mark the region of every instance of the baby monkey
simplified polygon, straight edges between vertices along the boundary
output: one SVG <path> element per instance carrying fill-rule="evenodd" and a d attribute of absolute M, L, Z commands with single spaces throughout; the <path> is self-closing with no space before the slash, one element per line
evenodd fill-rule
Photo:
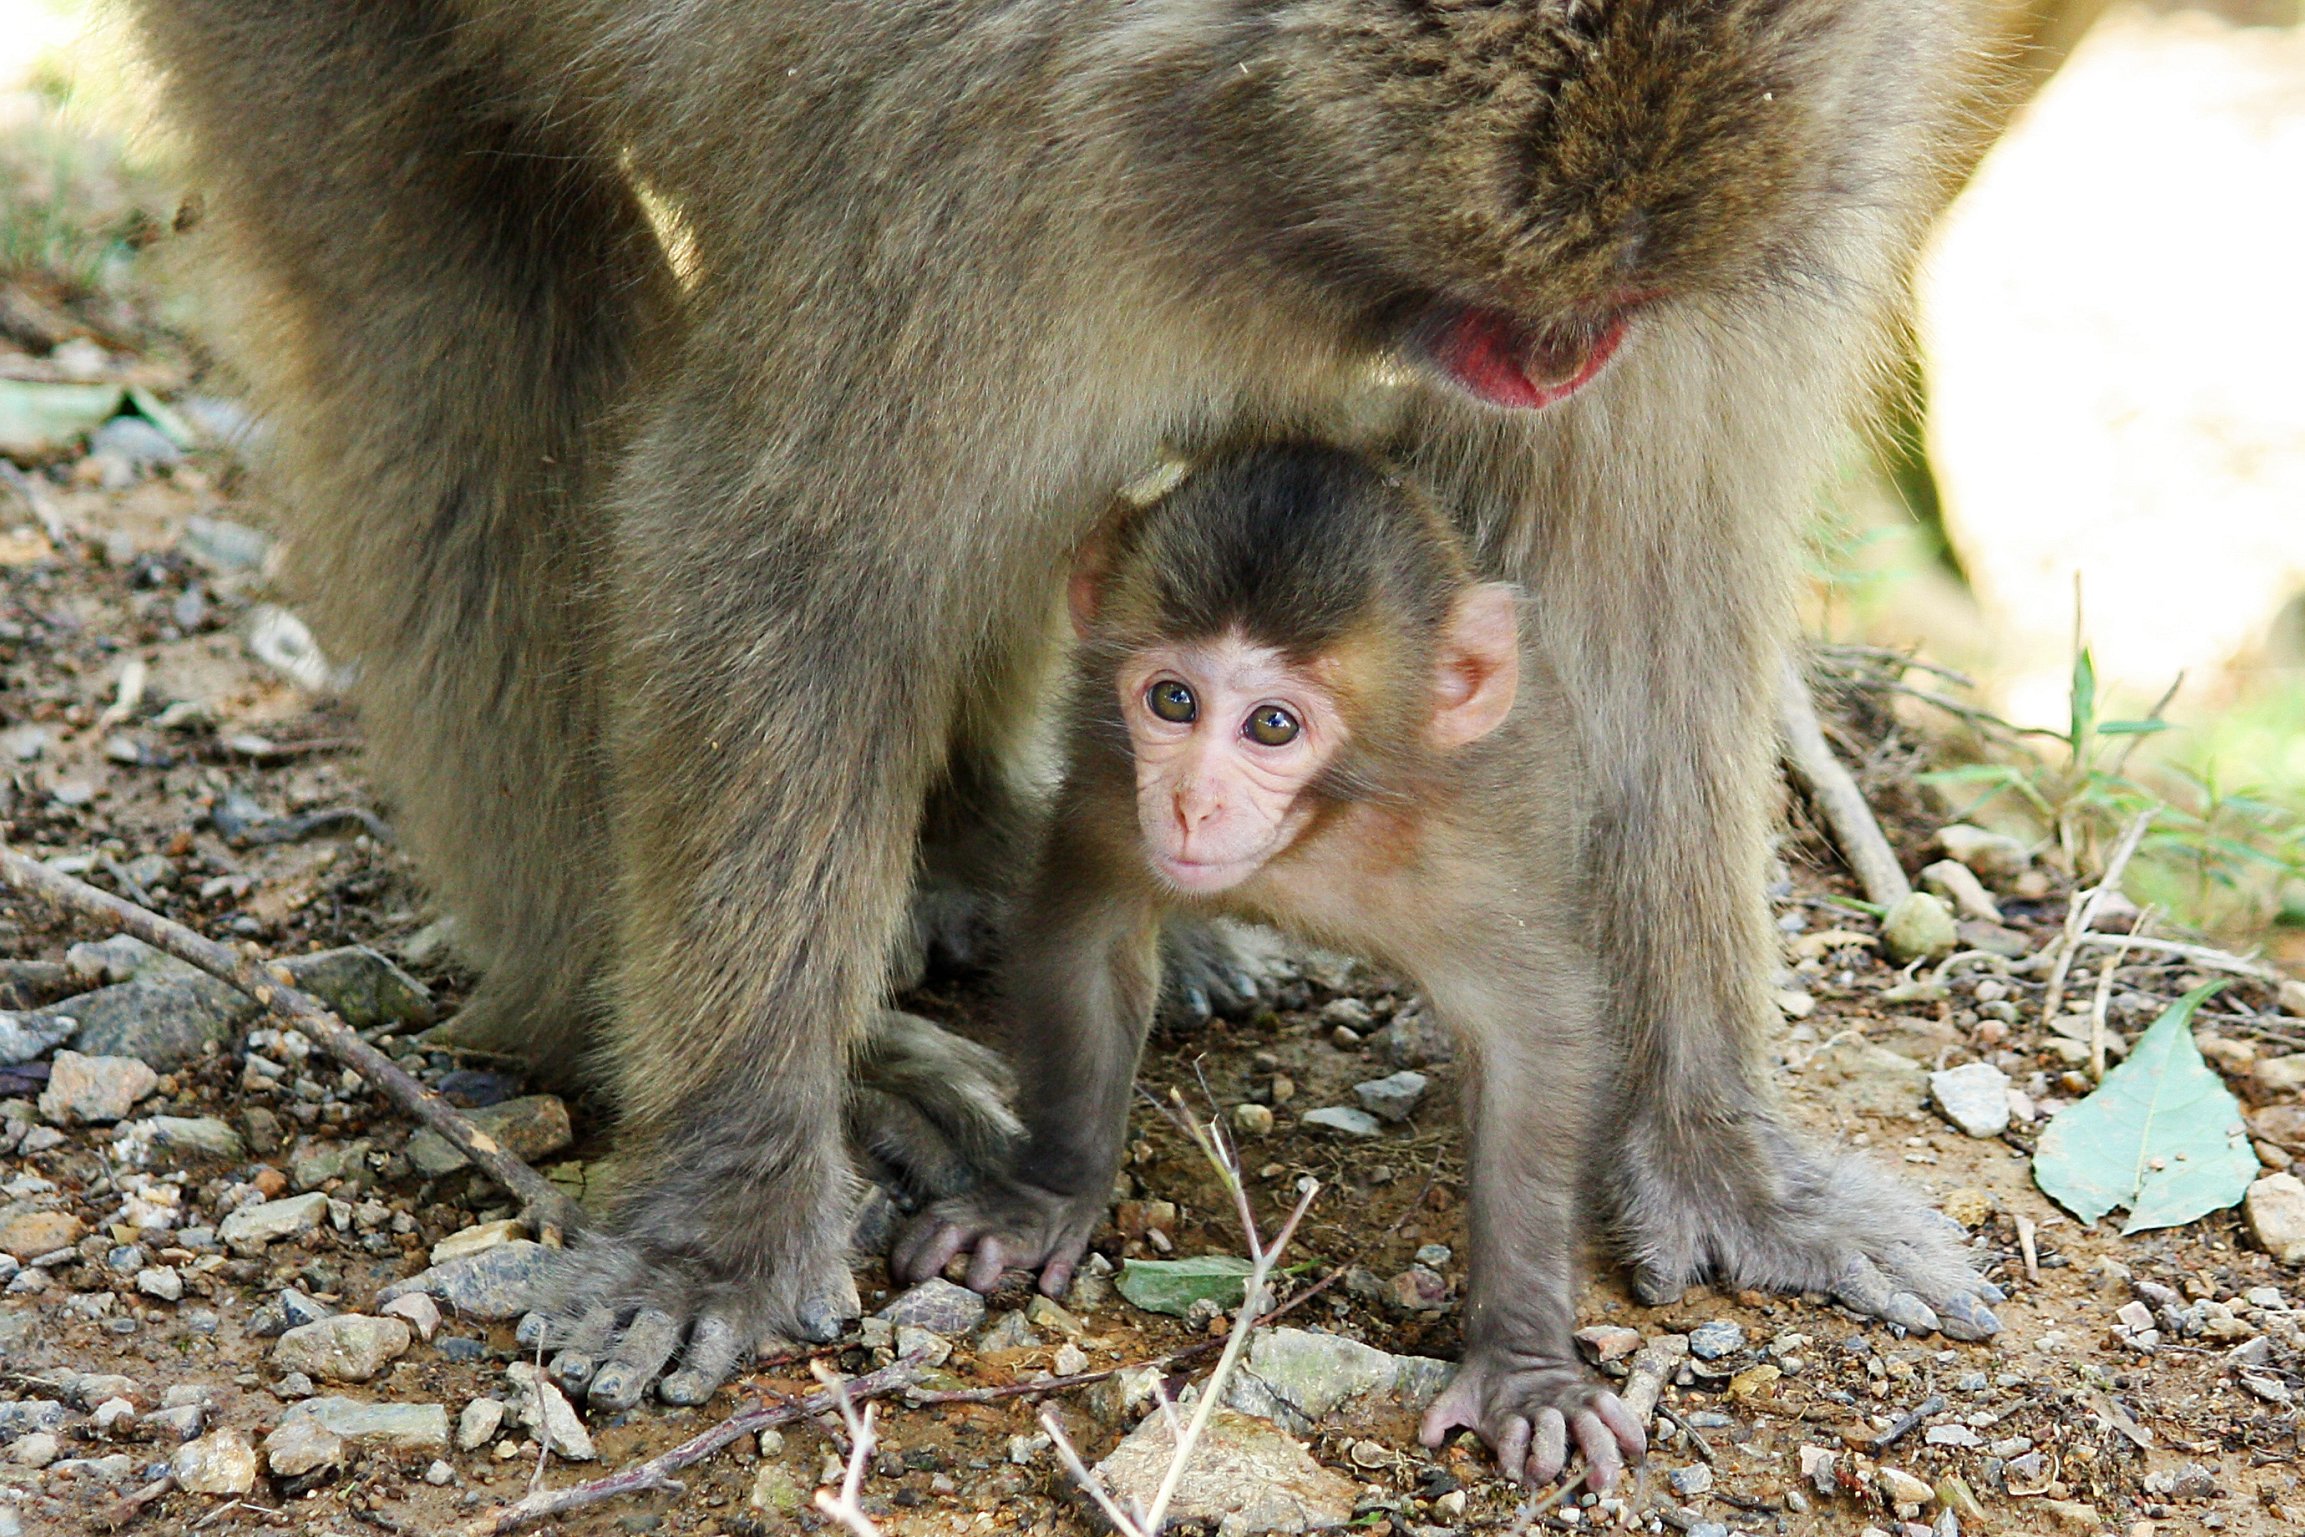
<path fill-rule="evenodd" d="M 1067 762 L 1059 801 L 1011 940 L 1003 977 L 1028 1133 L 1009 1172 L 923 1211 L 900 1238 L 891 1264 L 903 1279 L 925 1279 L 967 1250 L 967 1284 L 986 1291 L 1008 1266 L 1037 1270 L 1042 1290 L 1061 1295 L 1107 1205 L 1122 1153 L 1137 1057 L 1157 1000 L 1161 919 L 1178 908 L 1268 922 L 1304 939 L 1370 958 L 1413 980 L 1464 1043 L 1470 1148 L 1470 1261 L 1463 1365 L 1421 1425 L 1430 1446 L 1461 1425 L 1478 1431 L 1511 1475 L 1547 1482 L 1581 1449 L 1593 1487 L 1604 1489 L 1644 1446 L 1643 1427 L 1577 1363 L 1572 1335 L 1577 1251 L 1591 1199 L 1591 1155 L 1614 1088 L 1597 1015 L 1602 994 L 1592 940 L 1575 894 L 1582 824 L 1566 709 L 1545 659 L 1522 641 L 1515 588 L 1476 579 L 1449 523 L 1422 494 L 1365 457 L 1324 446 L 1289 444 L 1224 454 L 1100 539 L 1080 561 L 1069 594 L 1082 646 L 1068 706 Z"/>

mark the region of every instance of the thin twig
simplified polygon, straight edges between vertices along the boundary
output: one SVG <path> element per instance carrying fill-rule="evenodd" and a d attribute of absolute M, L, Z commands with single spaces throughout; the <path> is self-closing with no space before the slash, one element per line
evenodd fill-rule
<path fill-rule="evenodd" d="M 0 883 L 61 909 L 103 918 L 129 934 L 236 987 L 315 1042 L 418 1121 L 440 1134 L 499 1185 L 522 1200 L 541 1233 L 582 1230 L 588 1221 L 575 1202 L 366 1041 L 334 1013 L 295 986 L 285 968 L 265 964 L 149 910 L 51 868 L 13 848 L 0 843 Z"/>
<path fill-rule="evenodd" d="M 875 1445 L 874 1412 L 877 1405 L 867 1404 L 860 1415 L 843 1379 L 819 1362 L 812 1365 L 815 1374 L 837 1397 L 840 1416 L 849 1433 L 851 1446 L 839 1491 L 819 1489 L 813 1498 L 815 1507 L 858 1537 L 880 1537 L 880 1530 L 861 1506 L 861 1485 Z"/>
<path fill-rule="evenodd" d="M 1687 1436 L 1703 1461 L 1708 1464 L 1717 1462 L 1717 1453 L 1700 1430 L 1660 1398 L 1655 1411 L 1668 1420 Z M 1573 1487 L 1577 1481 L 1567 1481 L 1568 1486 Z"/>
<path fill-rule="evenodd" d="M 2123 833 L 2097 884 L 2071 897 L 2064 931 L 2055 943 L 2057 956 L 2044 998 L 2042 1017 L 2044 1022 L 2055 1018 L 2062 1004 L 2065 980 L 2070 967 L 2105 897 L 2118 892 L 2125 869 L 2160 808 L 2151 805 L 2134 817 Z"/>
<path fill-rule="evenodd" d="M 1859 786 L 1828 745 L 1799 666 L 1789 654 L 1782 667 L 1778 715 L 1786 765 L 1830 826 L 1844 859 L 1872 902 L 1890 908 L 1911 894 L 1911 885 Z"/>
<path fill-rule="evenodd" d="M 2076 948 L 2116 946 L 2122 949 L 2169 955 L 2192 962 L 2207 969 L 2224 971 L 2266 983 L 2277 984 L 2285 979 L 2281 973 L 2241 956 L 2209 946 L 2169 940 L 2093 933 L 2078 936 Z"/>
<path fill-rule="evenodd" d="M 2019 1213 L 2015 1218 L 2020 1251 L 2028 1281 L 2035 1284 L 2039 1283 L 2039 1268 L 2036 1225 L 2031 1217 Z"/>
<path fill-rule="evenodd" d="M 557 1490 L 540 1491 L 495 1512 L 475 1518 L 459 1529 L 461 1537 L 497 1537 L 625 1495 L 683 1488 L 670 1474 L 699 1462 L 745 1435 L 834 1411 L 841 1395 L 828 1389 L 805 1400 L 759 1405 L 738 1413 L 664 1453 L 612 1475 Z M 898 1393 L 926 1372 L 925 1358 L 914 1354 L 840 1387 L 852 1401 Z"/>
<path fill-rule="evenodd" d="M 2101 963 L 2090 1014 L 2090 1074 L 2093 1082 L 2101 1082 L 2104 1076 L 2107 1045 L 2107 1016 L 2117 972 L 2126 959 L 2127 952 L 2142 936 L 2141 932 L 2150 922 L 2154 909 L 2149 908 L 2139 914 L 2130 933 L 2121 936 L 2113 956 Z"/>

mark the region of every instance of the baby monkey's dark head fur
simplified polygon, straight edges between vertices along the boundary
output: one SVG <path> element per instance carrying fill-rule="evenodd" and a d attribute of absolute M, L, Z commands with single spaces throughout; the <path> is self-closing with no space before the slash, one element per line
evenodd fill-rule
<path fill-rule="evenodd" d="M 1452 527 L 1423 490 L 1370 457 L 1321 443 L 1287 442 L 1218 452 L 1198 463 L 1175 489 L 1121 522 L 1089 566 L 1093 617 L 1084 624 L 1089 670 L 1105 691 L 1126 659 L 1160 645 L 1190 645 L 1235 636 L 1324 677 L 1351 729 L 1350 743 L 1322 778 L 1331 794 L 1362 800 L 1420 775 L 1437 674 L 1460 598 L 1478 584 Z"/>

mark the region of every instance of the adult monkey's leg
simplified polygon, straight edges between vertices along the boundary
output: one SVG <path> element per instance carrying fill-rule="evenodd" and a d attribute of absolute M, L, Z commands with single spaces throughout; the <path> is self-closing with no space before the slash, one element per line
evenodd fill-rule
<path fill-rule="evenodd" d="M 577 1252 L 565 1305 L 543 1337 L 569 1353 L 555 1367 L 606 1407 L 634 1402 L 686 1337 L 686 1356 L 661 1390 L 673 1402 L 699 1401 L 766 1335 L 835 1338 L 858 1306 L 845 1259 L 850 1175 L 839 1137 L 847 1052 L 880 994 L 914 864 L 922 801 L 950 743 L 969 660 L 1037 635 L 1066 527 L 1034 512 L 1029 488 L 986 478 L 973 458 L 862 452 L 857 437 L 904 432 L 901 414 L 833 409 L 765 420 L 759 396 L 730 390 L 703 354 L 661 403 L 628 471 L 614 558 L 618 678 L 612 706 L 619 873 L 615 1009 L 606 1052 L 619 1102 L 621 1191 L 606 1238 Z M 696 537 L 697 509 L 707 506 L 727 538 Z M 853 367 L 867 381 L 890 372 L 865 355 Z M 807 345 L 769 330 L 754 346 Z"/>
<path fill-rule="evenodd" d="M 1528 423 L 1440 425 L 1419 453 L 1437 472 L 1456 476 L 1495 563 L 1533 589 L 1527 612 L 1562 671 L 1590 764 L 1586 880 L 1622 1040 L 1618 1150 L 1605 1157 L 1618 1231 L 1643 1297 L 1660 1302 L 1707 1275 L 1734 1285 L 1821 1291 L 1894 1322 L 1975 1338 L 1999 1327 L 1984 1304 L 1996 1298 L 1915 1194 L 1860 1164 L 1808 1149 L 1786 1129 L 1763 1085 L 1760 1057 L 1771 1018 L 1765 981 L 1774 950 L 1763 897 L 1768 773 L 1773 759 L 1769 685 L 1790 626 L 1792 566 L 1812 477 L 1855 390 L 1852 361 L 1864 354 L 1869 316 L 1834 313 L 1814 297 L 1755 295 L 1744 306 L 1795 305 L 1780 325 L 1723 324 L 1694 304 L 1651 311 L 1610 373 L 1584 398 Z M 1625 421 L 1672 424 L 1629 453 L 1620 434 Z"/>
<path fill-rule="evenodd" d="M 402 838 L 458 925 L 460 946 L 486 975 L 460 1020 L 466 1038 L 571 1075 L 593 1019 L 603 881 L 590 578 L 600 490 L 622 442 L 616 412 L 676 300 L 660 245 L 606 146 L 571 117 L 528 111 L 496 58 L 453 51 L 454 22 L 431 0 L 388 5 L 169 0 L 137 6 L 209 214 L 194 237 L 226 274 L 215 327 L 276 427 L 291 580 L 330 655 L 359 669 L 355 694 L 373 766 Z"/>

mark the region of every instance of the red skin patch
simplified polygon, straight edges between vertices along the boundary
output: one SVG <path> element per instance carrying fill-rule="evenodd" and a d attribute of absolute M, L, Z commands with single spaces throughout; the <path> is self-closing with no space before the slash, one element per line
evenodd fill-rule
<path fill-rule="evenodd" d="M 1567 398 L 1596 377 L 1622 342 L 1628 325 L 1621 313 L 1595 331 L 1552 337 L 1529 330 L 1498 311 L 1471 308 L 1449 323 L 1431 347 L 1434 361 L 1460 386 L 1486 403 L 1510 409 L 1539 409 Z"/>

